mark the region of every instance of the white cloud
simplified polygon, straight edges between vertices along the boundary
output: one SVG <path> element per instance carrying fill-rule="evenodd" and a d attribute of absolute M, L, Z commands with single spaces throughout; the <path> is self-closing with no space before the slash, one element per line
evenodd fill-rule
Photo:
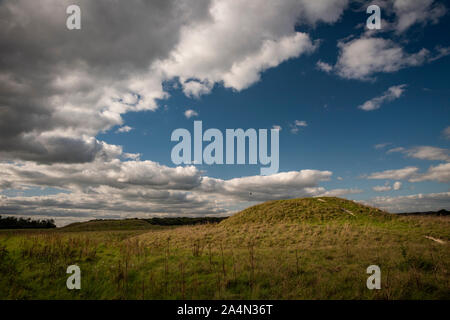
<path fill-rule="evenodd" d="M 397 32 L 400 33 L 405 31 L 415 24 L 419 23 L 424 25 L 430 22 L 435 24 L 446 12 L 446 7 L 441 3 L 437 3 L 432 0 L 395 0 L 393 4 L 393 8 L 396 15 L 396 23 L 395 27 Z"/>
<path fill-rule="evenodd" d="M 290 131 L 294 134 L 298 133 L 301 127 L 307 127 L 308 125 L 306 121 L 300 120 L 295 120 L 293 124 L 290 125 L 291 129 Z"/>
<path fill-rule="evenodd" d="M 282 130 L 282 127 L 279 125 L 273 125 L 272 128 L 280 131 Z"/>
<path fill-rule="evenodd" d="M 122 155 L 124 159 L 140 160 L 140 158 L 141 154 L 137 153 L 123 153 L 123 155 Z"/>
<path fill-rule="evenodd" d="M 132 0 L 111 6 L 108 0 L 78 0 L 83 10 L 83 24 L 94 29 L 78 32 L 76 41 L 67 36 L 64 14 L 59 14 L 69 4 L 69 0 L 46 0 L 45 10 L 37 10 L 29 0 L 0 1 L 0 15 L 10 27 L 0 28 L 0 41 L 3 46 L 0 68 L 0 103 L 2 107 L 0 149 L 3 158 L 11 160 L 18 159 L 51 162 L 59 162 L 63 153 L 67 162 L 91 161 L 102 151 L 99 144 L 94 148 L 86 141 L 92 141 L 97 135 L 123 123 L 122 115 L 128 112 L 158 109 L 158 101 L 169 96 L 163 85 L 166 81 L 178 80 L 185 95 L 195 98 L 210 92 L 216 83 L 237 90 L 245 89 L 260 79 L 261 73 L 289 59 L 313 52 L 318 45 L 307 34 L 294 31 L 297 25 L 313 26 L 319 22 L 332 23 L 337 21 L 348 4 L 347 0 L 316 1 L 288 0 L 282 2 L 209 0 L 170 0 L 159 2 Z M 119 16 L 121 24 L 110 24 Z M 70 152 L 77 149 L 89 154 Z M 22 63 L 38 59 L 39 63 Z M 55 141 L 61 142 L 55 151 Z"/>
<path fill-rule="evenodd" d="M 444 47 L 438 46 L 436 49 L 437 53 L 432 57 L 428 60 L 431 62 L 439 59 L 446 56 L 450 55 L 450 47 Z"/>
<path fill-rule="evenodd" d="M 0 163 L 0 178 L 3 188 L 18 189 L 25 187 L 48 187 L 66 191 L 55 195 L 24 197 L 0 196 L 0 211 L 5 214 L 36 215 L 68 219 L 141 216 L 158 215 L 191 215 L 220 214 L 246 207 L 251 203 L 269 200 L 318 195 L 326 192 L 325 188 L 317 186 L 319 182 L 329 180 L 332 174 L 330 171 L 307 170 L 283 172 L 269 176 L 251 176 L 226 180 L 207 177 L 194 166 L 170 168 L 151 161 L 122 161 L 116 159 L 105 162 L 99 160 L 86 164 L 63 164 L 41 165 L 32 162 L 10 163 Z"/>
<path fill-rule="evenodd" d="M 450 161 L 450 155 L 448 150 L 440 148 L 428 146 L 419 146 L 406 150 L 405 152 L 408 157 L 411 157 L 419 159 L 428 160 L 439 160 Z"/>
<path fill-rule="evenodd" d="M 383 186 L 375 186 L 371 189 L 374 191 L 377 192 L 386 192 L 391 190 L 395 190 L 396 191 L 401 189 L 402 184 L 400 181 L 396 181 L 391 187 L 388 182 Z"/>
<path fill-rule="evenodd" d="M 408 179 L 417 173 L 419 169 L 416 167 L 405 167 L 407 168 L 392 170 L 388 170 L 380 172 L 373 173 L 367 177 L 369 178 L 367 179 L 384 179 L 397 180 L 401 180 Z"/>
<path fill-rule="evenodd" d="M 198 116 L 198 113 L 195 111 L 191 109 L 187 110 L 184 113 L 185 117 L 189 119 L 189 118 Z"/>
<path fill-rule="evenodd" d="M 209 193 L 216 193 L 225 196 L 248 201 L 265 201 L 269 199 L 282 199 L 307 196 L 313 196 L 326 191 L 324 188 L 317 186 L 318 182 L 329 180 L 332 174 L 330 171 L 306 170 L 297 171 L 283 172 L 268 176 L 256 176 L 237 178 L 226 180 L 205 177 L 202 182 L 202 191 Z"/>
<path fill-rule="evenodd" d="M 436 166 L 432 166 L 423 174 L 412 177 L 410 180 L 411 182 L 428 181 L 426 180 L 432 181 L 436 181 L 446 183 L 450 182 L 450 163 L 445 163 Z"/>
<path fill-rule="evenodd" d="M 389 191 L 393 188 L 390 186 L 374 186 L 372 189 L 377 192 L 384 192 Z"/>
<path fill-rule="evenodd" d="M 179 42 L 168 58 L 160 60 L 158 66 L 168 78 L 178 77 L 186 92 L 194 96 L 199 95 L 210 90 L 212 83 L 222 83 L 226 87 L 238 90 L 243 90 L 259 80 L 262 71 L 276 66 L 291 58 L 310 53 L 315 50 L 317 46 L 306 33 L 294 32 L 294 26 L 298 23 L 314 24 L 320 21 L 330 23 L 337 21 L 347 5 L 348 0 L 322 1 L 311 2 L 304 0 L 288 0 L 280 2 L 269 2 L 261 0 L 249 2 L 227 1 L 212 1 L 209 11 L 210 19 L 188 25 L 182 29 Z M 194 80 L 199 83 L 191 84 L 186 89 L 185 82 Z M 198 84 L 207 84 L 206 88 Z"/>
<path fill-rule="evenodd" d="M 407 149 L 401 147 L 392 149 L 388 151 L 388 153 L 399 152 L 404 154 L 409 157 L 418 159 L 427 160 L 437 160 L 450 161 L 450 152 L 446 149 L 429 146 L 418 146 Z"/>
<path fill-rule="evenodd" d="M 363 190 L 355 188 L 346 189 L 342 188 L 343 189 L 334 189 L 324 192 L 318 196 L 340 197 L 341 197 L 348 194 L 356 194 L 364 192 Z"/>
<path fill-rule="evenodd" d="M 389 32 L 394 31 L 398 35 L 406 32 L 414 25 L 419 24 L 423 27 L 428 24 L 434 24 L 438 22 L 440 18 L 446 14 L 447 9 L 442 1 L 426 0 L 379 0 L 374 3 L 380 6 L 382 14 L 381 29 L 379 30 L 366 30 L 365 34 L 373 34 L 383 32 Z M 388 21 L 382 18 L 385 17 L 389 17 L 393 15 L 395 19 Z M 362 8 L 366 8 L 365 3 Z M 360 25 L 365 27 L 365 23 Z"/>
<path fill-rule="evenodd" d="M 394 72 L 406 67 L 420 65 L 424 63 L 430 52 L 426 49 L 422 49 L 416 53 L 410 54 L 405 52 L 402 47 L 390 40 L 382 38 L 373 38 L 363 37 L 345 42 L 339 42 L 340 53 L 335 68 L 341 77 L 351 79 L 370 80 L 373 74 L 382 72 L 387 73 Z"/>
<path fill-rule="evenodd" d="M 207 13 L 207 0 L 198 0 L 190 6 L 182 7 L 182 0 L 176 2 L 169 0 L 163 5 L 133 0 L 111 6 L 107 0 L 90 1 L 80 0 L 80 4 L 83 9 L 83 24 L 90 27 L 92 32 L 78 31 L 75 40 L 66 34 L 64 9 L 71 1 L 45 0 L 45 10 L 37 10 L 34 4 L 28 0 L 0 1 L 0 15 L 11 27 L 0 28 L 0 41 L 6 50 L 2 50 L 2 61 L 0 67 L 0 104 L 2 108 L 0 146 L 1 158 L 31 160 L 45 162 L 90 162 L 102 153 L 102 144 L 93 142 L 97 134 L 108 130 L 123 123 L 122 115 L 130 111 L 157 110 L 156 99 L 165 99 L 168 95 L 163 89 L 161 72 L 152 66 L 156 60 L 169 54 L 178 41 L 181 27 L 193 20 L 198 20 Z M 119 12 L 122 24 L 111 24 Z M 38 60 L 40 63 L 23 63 Z"/>
<path fill-rule="evenodd" d="M 367 201 L 360 201 L 369 205 L 374 206 L 392 213 L 414 212 L 435 211 L 450 208 L 450 192 L 443 192 L 441 193 L 417 194 L 405 196 L 393 197 L 385 196 L 387 197 L 376 197 Z"/>
<path fill-rule="evenodd" d="M 188 81 L 184 81 L 182 85 L 184 94 L 189 97 L 193 97 L 198 98 L 202 95 L 210 93 L 212 89 L 213 85 L 213 84 L 207 81 L 203 82 L 192 80 Z"/>
<path fill-rule="evenodd" d="M 405 151 L 405 148 L 401 147 L 397 147 L 389 149 L 386 153 L 391 154 L 389 153 L 401 152 Z"/>
<path fill-rule="evenodd" d="M 320 59 L 316 64 L 316 65 L 318 69 L 327 73 L 329 73 L 333 70 L 333 66 L 325 62 L 322 62 Z"/>
<path fill-rule="evenodd" d="M 402 84 L 400 85 L 392 86 L 380 96 L 367 101 L 363 104 L 357 107 L 365 111 L 370 111 L 375 110 L 380 108 L 383 103 L 387 102 L 392 101 L 401 97 L 406 88 L 406 84 Z"/>
<path fill-rule="evenodd" d="M 377 149 L 382 149 L 386 147 L 392 143 L 381 143 L 379 144 L 374 145 L 374 148 Z"/>
<path fill-rule="evenodd" d="M 119 128 L 119 130 L 118 128 L 116 132 L 119 133 L 126 133 L 131 131 L 132 129 L 133 131 L 133 128 L 129 126 L 123 126 Z"/>
<path fill-rule="evenodd" d="M 261 73 L 267 69 L 274 67 L 291 58 L 297 57 L 303 53 L 311 53 L 318 47 L 312 43 L 308 35 L 304 33 L 297 32 L 293 35 L 284 37 L 277 41 L 271 40 L 266 40 L 259 51 L 252 55 L 248 56 L 240 62 L 234 63 L 228 71 L 222 75 L 222 79 L 225 86 L 238 90 L 242 90 L 247 88 L 254 83 L 260 80 Z"/>
<path fill-rule="evenodd" d="M 388 170 L 380 172 L 373 173 L 366 177 L 369 179 L 379 179 L 402 180 L 407 180 L 410 182 L 431 181 L 444 182 L 450 182 L 450 163 L 444 163 L 436 166 L 430 166 L 427 171 L 423 173 L 419 173 L 419 169 L 416 167 L 407 167 L 402 169 L 392 170 Z"/>

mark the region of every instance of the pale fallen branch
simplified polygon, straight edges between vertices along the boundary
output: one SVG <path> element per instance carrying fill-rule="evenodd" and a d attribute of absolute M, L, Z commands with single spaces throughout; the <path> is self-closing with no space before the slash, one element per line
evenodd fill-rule
<path fill-rule="evenodd" d="M 440 244 L 445 244 L 445 241 L 440 239 L 435 238 L 430 236 L 425 236 L 425 238 L 429 239 L 436 242 Z"/>
<path fill-rule="evenodd" d="M 348 210 L 343 208 L 341 208 L 342 210 L 349 214 L 353 216 L 355 216 L 355 214 Z"/>

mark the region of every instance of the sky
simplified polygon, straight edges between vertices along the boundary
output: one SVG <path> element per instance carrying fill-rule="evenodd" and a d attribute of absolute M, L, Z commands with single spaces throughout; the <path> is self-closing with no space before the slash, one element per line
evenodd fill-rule
<path fill-rule="evenodd" d="M 54 219 L 58 225 L 93 219 L 165 216 L 223 216 L 267 200 L 317 196 L 338 196 L 375 206 L 393 213 L 450 209 L 450 80 L 449 4 L 444 1 L 418 0 L 367 1 L 329 0 L 240 1 L 211 0 L 123 1 L 41 0 L 38 7 L 33 0 L 0 0 L 0 214 Z M 202 121 L 203 129 L 216 128 L 225 134 L 226 129 L 279 129 L 279 171 L 266 177 L 260 174 L 261 164 L 201 164 L 175 165 L 170 156 L 176 142 L 170 140 L 172 132 L 181 127 L 193 133 L 194 121 Z M 381 30 L 368 29 L 366 8 L 374 3 L 381 8 Z M 66 8 L 74 3 L 81 9 L 81 29 L 68 30 Z"/>

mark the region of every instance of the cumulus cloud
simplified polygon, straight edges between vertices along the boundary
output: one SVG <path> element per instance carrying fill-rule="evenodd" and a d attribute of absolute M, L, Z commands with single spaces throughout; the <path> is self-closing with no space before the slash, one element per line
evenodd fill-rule
<path fill-rule="evenodd" d="M 183 92 L 186 96 L 191 97 L 198 98 L 202 95 L 210 93 L 213 87 L 212 83 L 208 81 L 204 81 L 204 82 L 193 80 L 189 80 L 182 83 Z"/>
<path fill-rule="evenodd" d="M 308 53 L 313 52 L 316 48 L 318 46 L 312 43 L 308 35 L 304 33 L 297 32 L 293 35 L 284 37 L 276 41 L 270 40 L 266 40 L 259 51 L 252 55 L 248 56 L 242 61 L 238 63 L 234 63 L 229 71 L 223 75 L 223 82 L 225 86 L 239 90 L 247 88 L 260 79 L 261 72 L 278 65 L 282 62 L 298 56 L 303 53 Z"/>
<path fill-rule="evenodd" d="M 356 79 L 365 81 L 374 80 L 377 73 L 392 73 L 407 67 L 417 66 L 437 60 L 450 54 L 450 47 L 437 46 L 433 50 L 424 48 L 412 53 L 406 52 L 401 45 L 389 39 L 378 37 L 380 33 L 393 32 L 392 36 L 398 36 L 404 33 L 414 25 L 436 24 L 446 13 L 447 9 L 444 4 L 433 0 L 382 0 L 375 3 L 381 7 L 385 16 L 393 17 L 393 21 L 382 20 L 382 30 L 367 30 L 358 38 L 348 37 L 338 42 L 339 54 L 336 64 L 332 65 L 318 60 L 317 65 L 318 69 L 328 73 L 333 71 L 340 76 L 347 79 Z M 367 6 L 363 4 L 360 10 L 364 10 Z"/>
<path fill-rule="evenodd" d="M 122 152 L 122 147 L 108 144 L 89 136 L 83 135 L 80 137 L 73 137 L 61 132 L 57 134 L 53 133 L 43 133 L 38 135 L 28 134 L 24 134 L 22 138 L 11 139 L 10 141 L 6 141 L 0 150 L 0 156 L 4 159 L 10 159 L 19 158 L 34 161 L 41 163 L 52 163 L 56 162 L 75 163 L 91 162 L 97 159 L 103 159 L 108 160 L 120 156 Z"/>
<path fill-rule="evenodd" d="M 37 7 L 31 0 L 0 1 L 0 19 L 3 23 L 0 29 L 1 55 L 0 64 L 0 149 L 4 158 L 52 162 L 86 162 L 94 160 L 98 153 L 104 152 L 102 144 L 92 139 L 98 134 L 123 123 L 121 115 L 130 111 L 156 110 L 157 106 L 155 99 L 165 98 L 166 94 L 162 87 L 162 74 L 152 66 L 156 60 L 167 56 L 178 42 L 181 28 L 187 23 L 208 18 L 208 0 L 194 1 L 188 6 L 186 1 L 171 0 L 162 2 L 153 2 L 134 0 L 112 5 L 107 0 L 91 1 L 46 0 Z M 65 9 L 70 4 L 78 4 L 82 9 L 83 29 L 72 32 L 65 29 Z"/>
<path fill-rule="evenodd" d="M 108 162 L 96 161 L 86 164 L 59 164 L 45 165 L 32 162 L 10 163 L 0 163 L 0 180 L 3 188 L 16 189 L 27 187 L 52 188 L 63 191 L 57 194 L 27 197 L 14 197 L 0 196 L 0 211 L 5 214 L 33 214 L 42 216 L 71 218 L 106 217 L 121 217 L 159 215 L 189 215 L 224 214 L 245 207 L 249 204 L 274 199 L 282 199 L 323 194 L 326 190 L 318 185 L 322 181 L 329 180 L 332 174 L 330 171 L 307 170 L 284 172 L 269 176 L 251 176 L 226 180 L 213 178 L 206 176 L 194 166 L 170 168 L 151 161 L 121 161 L 116 159 Z"/>
<path fill-rule="evenodd" d="M 402 85 L 392 86 L 380 96 L 379 96 L 367 101 L 363 104 L 359 106 L 357 107 L 365 111 L 372 111 L 380 108 L 383 103 L 392 101 L 401 97 L 404 91 L 405 91 L 406 85 L 404 84 L 400 84 Z"/>
<path fill-rule="evenodd" d="M 318 187 L 318 182 L 329 180 L 332 174 L 330 171 L 306 170 L 297 171 L 284 172 L 268 176 L 254 176 L 224 180 L 207 177 L 203 179 L 202 190 L 208 193 L 217 193 L 226 196 L 231 196 L 236 199 L 251 201 L 264 201 L 268 199 L 281 199 L 306 196 L 311 196 L 316 195 L 325 191 L 323 187 Z"/>
<path fill-rule="evenodd" d="M 403 152 L 405 152 L 407 156 L 419 159 L 428 160 L 439 160 L 450 161 L 450 155 L 448 150 L 440 148 L 427 146 L 418 146 L 420 147 L 415 147 L 407 150 Z"/>
<path fill-rule="evenodd" d="M 376 192 L 386 192 L 391 190 L 395 190 L 396 191 L 401 189 L 402 184 L 400 181 L 396 181 L 391 187 L 389 184 L 390 183 L 387 183 L 383 186 L 376 186 L 372 187 L 372 190 Z"/>
<path fill-rule="evenodd" d="M 243 90 L 259 80 L 263 71 L 276 66 L 289 59 L 313 52 L 317 47 L 317 43 L 311 40 L 308 34 L 294 31 L 294 25 L 299 24 L 314 25 L 319 22 L 332 23 L 337 21 L 348 4 L 347 0 L 312 1 L 302 0 L 288 0 L 280 2 L 269 2 L 260 0 L 250 2 L 240 1 L 212 1 L 209 12 L 211 18 L 182 28 L 179 42 L 168 58 L 161 61 L 158 66 L 169 77 L 178 77 L 185 91 L 193 96 L 198 96 L 210 91 L 214 83 L 222 83 L 225 87 L 237 90 Z"/>
<path fill-rule="evenodd" d="M 418 159 L 427 160 L 437 160 L 450 161 L 450 155 L 449 150 L 430 146 L 419 146 L 406 149 L 402 147 L 395 148 L 388 151 L 388 153 L 400 152 L 404 154 L 409 157 Z"/>
<path fill-rule="evenodd" d="M 303 53 L 309 53 L 315 50 L 316 45 L 312 43 L 308 35 L 304 33 L 297 32 L 291 35 L 287 35 L 279 39 L 273 39 L 265 40 L 260 43 L 260 48 L 255 48 L 253 51 L 245 53 L 236 52 L 237 57 L 230 56 L 224 57 L 218 50 L 217 45 L 225 45 L 225 43 L 215 42 L 211 43 L 211 48 L 203 46 L 201 52 L 196 51 L 192 53 L 193 47 L 192 42 L 202 40 L 200 39 L 190 39 L 197 35 L 190 32 L 182 42 L 172 58 L 162 62 L 161 67 L 170 77 L 179 76 L 185 93 L 197 97 L 210 91 L 214 82 L 222 82 L 225 87 L 231 88 L 237 90 L 242 90 L 247 88 L 260 79 L 261 72 L 269 68 L 277 66 L 282 62 L 291 58 L 297 57 Z M 213 35 L 204 35 L 207 31 L 214 32 L 213 26 L 206 26 L 198 32 L 197 36 L 202 38 L 205 36 L 215 36 Z M 195 77 L 196 81 L 188 80 Z M 235 48 L 241 50 L 247 48 Z M 202 60 L 200 55 L 204 57 Z"/>
<path fill-rule="evenodd" d="M 444 192 L 440 193 L 418 194 L 395 197 L 376 197 L 367 201 L 360 201 L 369 205 L 374 206 L 392 213 L 416 212 L 431 211 L 436 211 L 442 209 L 446 209 L 450 208 L 450 192 Z"/>
<path fill-rule="evenodd" d="M 403 184 L 399 181 L 396 181 L 393 185 L 393 187 L 392 185 L 393 190 L 400 190 L 402 185 Z"/>
<path fill-rule="evenodd" d="M 417 173 L 419 169 L 416 167 L 405 167 L 407 168 L 391 170 L 387 170 L 380 172 L 373 173 L 368 176 L 368 179 L 382 179 L 401 180 L 408 179 Z"/>
<path fill-rule="evenodd" d="M 450 182 L 450 163 L 445 163 L 435 166 L 431 166 L 424 174 L 412 177 L 410 180 L 411 182 L 428 181 L 426 180 L 432 181 L 436 181 L 446 183 Z"/>
<path fill-rule="evenodd" d="M 346 188 L 342 188 L 338 189 L 334 189 L 324 192 L 318 196 L 340 197 L 350 194 L 356 194 L 364 192 L 364 190 L 356 188 L 344 189 Z"/>
<path fill-rule="evenodd" d="M 396 15 L 396 21 L 395 26 L 396 32 L 401 33 L 405 31 L 415 24 L 420 24 L 424 25 L 428 23 L 436 23 L 446 12 L 446 7 L 442 3 L 436 2 L 433 0 L 395 0 L 393 3 L 393 8 Z"/>
<path fill-rule="evenodd" d="M 342 41 L 337 44 L 340 50 L 338 60 L 335 66 L 338 75 L 344 78 L 351 79 L 366 80 L 370 80 L 373 75 L 377 73 L 388 73 L 395 72 L 403 68 L 411 66 L 419 66 L 425 62 L 430 53 L 427 49 L 422 49 L 415 53 L 407 53 L 397 44 L 391 40 L 382 38 L 364 37 L 365 36 L 345 42 Z"/>
<path fill-rule="evenodd" d="M 28 197 L 12 197 L 2 196 L 0 200 L 0 211 L 4 214 L 37 215 L 55 217 L 58 221 L 61 216 L 73 219 L 90 217 L 94 218 L 110 216 L 121 217 L 159 215 L 181 215 L 216 214 L 225 212 L 224 208 L 218 207 L 215 202 L 200 194 L 192 194 L 192 190 L 201 186 L 202 180 L 201 173 L 193 166 L 172 168 L 160 165 L 151 161 L 122 161 L 115 159 L 107 162 L 98 160 L 85 164 L 59 164 L 45 165 L 32 162 L 8 163 L 0 163 L 0 180 L 9 182 L 9 189 L 13 190 L 23 186 L 43 188 L 51 188 L 64 191 L 56 194 L 43 195 Z"/>
<path fill-rule="evenodd" d="M 184 112 L 185 117 L 189 119 L 189 118 L 198 116 L 198 113 L 195 111 L 191 109 L 189 109 Z"/>
<path fill-rule="evenodd" d="M 333 66 L 325 62 L 322 62 L 320 59 L 316 64 L 316 66 L 318 69 L 327 73 L 329 73 L 333 70 Z"/>
<path fill-rule="evenodd" d="M 105 151 L 102 143 L 93 140 L 97 134 L 123 124 L 122 114 L 133 111 L 155 111 L 158 107 L 157 101 L 169 97 L 162 84 L 168 80 L 178 80 L 184 93 L 190 97 L 197 97 L 210 92 L 216 83 L 237 90 L 245 89 L 259 80 L 262 72 L 285 61 L 314 51 L 318 46 L 307 34 L 295 31 L 295 25 L 311 25 L 336 22 L 348 4 L 348 0 L 334 0 L 324 1 L 288 0 L 280 2 L 254 1 L 192 0 L 147 1 L 135 0 L 111 4 L 109 0 L 47 0 L 37 7 L 30 0 L 0 1 L 0 41 L 1 45 L 0 74 L 0 149 L 3 158 L 51 162 L 89 162 Z M 65 28 L 65 8 L 71 4 L 80 5 L 82 12 L 82 30 L 70 31 Z"/>
<path fill-rule="evenodd" d="M 133 131 L 133 128 L 129 126 L 123 126 L 119 128 L 118 128 L 116 132 L 119 133 L 126 133 L 131 131 L 132 129 Z"/>
<path fill-rule="evenodd" d="M 377 179 L 400 180 L 407 180 L 411 182 L 429 181 L 446 182 L 450 182 L 450 163 L 445 163 L 435 166 L 430 166 L 426 172 L 420 173 L 419 168 L 415 167 L 408 167 L 401 169 L 392 170 L 388 170 L 380 172 L 373 173 L 366 177 L 369 179 Z M 396 185 L 401 187 L 401 185 Z"/>

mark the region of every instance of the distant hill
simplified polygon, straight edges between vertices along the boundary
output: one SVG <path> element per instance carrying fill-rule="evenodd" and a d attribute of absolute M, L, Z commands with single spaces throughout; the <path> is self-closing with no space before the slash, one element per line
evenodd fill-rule
<path fill-rule="evenodd" d="M 149 229 L 153 226 L 146 221 L 139 219 L 107 219 L 103 220 L 99 219 L 85 222 L 78 222 L 70 224 L 58 229 L 65 231 L 95 231 L 118 230 L 138 230 Z"/>
<path fill-rule="evenodd" d="M 177 225 L 193 225 L 211 223 L 218 223 L 225 219 L 229 218 L 227 217 L 198 217 L 194 218 L 186 217 L 167 217 L 165 218 L 158 218 L 144 219 L 147 221 L 151 224 L 154 225 L 166 226 Z"/>
<path fill-rule="evenodd" d="M 450 211 L 443 209 L 442 209 L 438 211 L 419 212 L 401 213 L 398 214 L 400 215 L 429 215 L 444 216 L 448 216 L 450 215 Z"/>
<path fill-rule="evenodd" d="M 65 231 L 95 231 L 118 230 L 136 230 L 157 229 L 162 227 L 186 225 L 193 225 L 211 223 L 217 223 L 226 218 L 218 217 L 200 217 L 196 218 L 182 217 L 171 217 L 169 218 L 129 219 L 100 219 L 83 222 L 79 222 L 73 223 L 59 229 Z"/>

